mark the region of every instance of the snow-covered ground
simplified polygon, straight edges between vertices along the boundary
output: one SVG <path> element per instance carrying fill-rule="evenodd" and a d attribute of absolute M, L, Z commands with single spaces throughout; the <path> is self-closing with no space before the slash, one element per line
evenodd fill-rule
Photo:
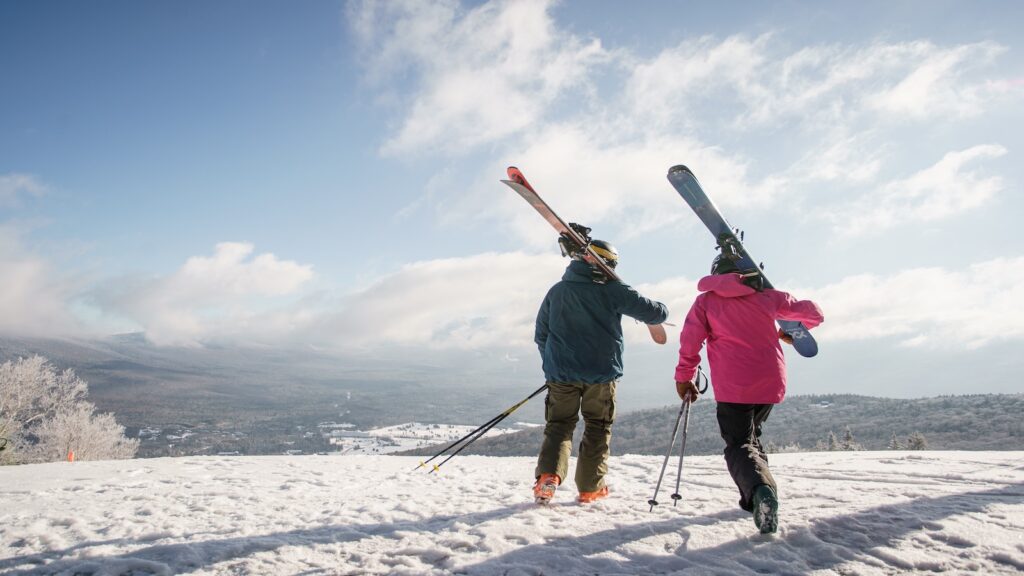
<path fill-rule="evenodd" d="M 456 457 L 435 474 L 414 471 L 418 458 L 362 455 L 328 456 L 214 457 L 50 464 L 0 468 L 0 574 L 552 574 L 902 574 L 916 572 L 1016 574 L 1024 570 L 1024 452 L 836 452 L 776 455 L 771 461 L 781 492 L 781 529 L 776 536 L 758 536 L 749 516 L 736 507 L 737 496 L 720 457 L 687 458 L 680 505 L 671 507 L 674 478 L 670 473 L 654 512 L 647 511 L 662 458 L 620 455 L 611 460 L 609 478 L 614 496 L 590 505 L 576 504 L 571 486 L 563 486 L 550 508 L 532 504 L 532 458 Z"/>

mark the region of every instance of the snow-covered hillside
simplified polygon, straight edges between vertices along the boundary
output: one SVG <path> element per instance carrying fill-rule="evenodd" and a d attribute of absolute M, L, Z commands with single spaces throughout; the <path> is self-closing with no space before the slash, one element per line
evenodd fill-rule
<path fill-rule="evenodd" d="M 611 499 L 588 505 L 574 503 L 574 490 L 564 486 L 551 507 L 536 507 L 531 499 L 532 458 L 457 457 L 435 474 L 413 471 L 417 458 L 352 455 L 336 456 L 210 457 L 34 465 L 0 468 L 0 574 L 555 574 L 903 574 L 911 571 L 1015 575 L 1024 569 L 1024 452 L 851 452 L 776 455 L 771 459 L 782 497 L 780 534 L 758 536 L 749 516 L 736 508 L 736 494 L 720 457 L 687 458 L 681 504 L 671 507 L 674 478 L 668 478 L 654 513 L 647 510 L 662 458 L 643 456 L 614 456 L 610 468 Z"/>
<path fill-rule="evenodd" d="M 356 430 L 352 424 L 321 424 L 319 428 L 337 453 L 349 455 L 356 454 L 386 454 L 427 447 L 440 448 L 464 437 L 478 428 L 474 425 L 432 424 L 409 422 L 402 424 L 372 429 L 367 431 Z M 505 427 L 493 427 L 480 438 L 492 438 L 538 426 L 534 424 L 517 422 Z"/>

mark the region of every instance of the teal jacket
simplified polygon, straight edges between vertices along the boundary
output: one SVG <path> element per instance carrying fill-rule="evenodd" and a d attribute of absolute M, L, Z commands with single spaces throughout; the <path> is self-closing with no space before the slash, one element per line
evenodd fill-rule
<path fill-rule="evenodd" d="M 573 261 L 567 268 L 562 279 L 549 290 L 539 310 L 536 322 L 535 339 L 541 354 L 546 381 L 563 382 L 602 383 L 617 380 L 623 376 L 622 352 L 624 348 L 621 321 L 623 314 L 646 324 L 660 324 L 667 319 L 668 311 L 664 304 L 645 298 L 627 284 L 612 281 L 602 284 L 593 282 L 590 265 L 581 261 Z"/>

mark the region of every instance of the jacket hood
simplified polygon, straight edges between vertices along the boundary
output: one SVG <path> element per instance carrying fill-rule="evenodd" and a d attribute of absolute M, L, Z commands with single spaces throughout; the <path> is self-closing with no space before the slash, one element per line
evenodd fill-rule
<path fill-rule="evenodd" d="M 736 273 L 713 275 L 706 276 L 698 282 L 698 290 L 702 292 L 713 292 L 723 297 L 727 298 L 745 296 L 757 293 L 753 288 L 743 283 L 740 275 Z"/>
<path fill-rule="evenodd" d="M 562 280 L 567 281 L 593 283 L 593 272 L 591 267 L 588 263 L 578 260 L 573 260 L 567 267 L 563 275 Z"/>

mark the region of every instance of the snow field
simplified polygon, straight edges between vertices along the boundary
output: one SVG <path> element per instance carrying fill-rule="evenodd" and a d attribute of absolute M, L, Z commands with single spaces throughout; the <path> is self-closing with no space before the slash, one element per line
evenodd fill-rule
<path fill-rule="evenodd" d="M 950 573 L 1017 574 L 1024 570 L 1024 452 L 828 452 L 772 455 L 771 459 L 781 498 L 781 527 L 778 536 L 759 536 L 749 515 L 736 507 L 738 496 L 720 456 L 688 457 L 685 463 L 681 503 L 672 507 L 676 460 L 671 461 L 654 512 L 648 511 L 662 457 L 618 455 L 610 463 L 611 498 L 588 505 L 576 504 L 571 479 L 563 485 L 550 508 L 532 504 L 533 458 L 456 457 L 435 474 L 415 469 L 419 458 L 363 455 L 325 456 L 200 457 L 100 462 L 57 463 L 0 468 L 0 574 L 517 574 L 869 574 Z"/>

